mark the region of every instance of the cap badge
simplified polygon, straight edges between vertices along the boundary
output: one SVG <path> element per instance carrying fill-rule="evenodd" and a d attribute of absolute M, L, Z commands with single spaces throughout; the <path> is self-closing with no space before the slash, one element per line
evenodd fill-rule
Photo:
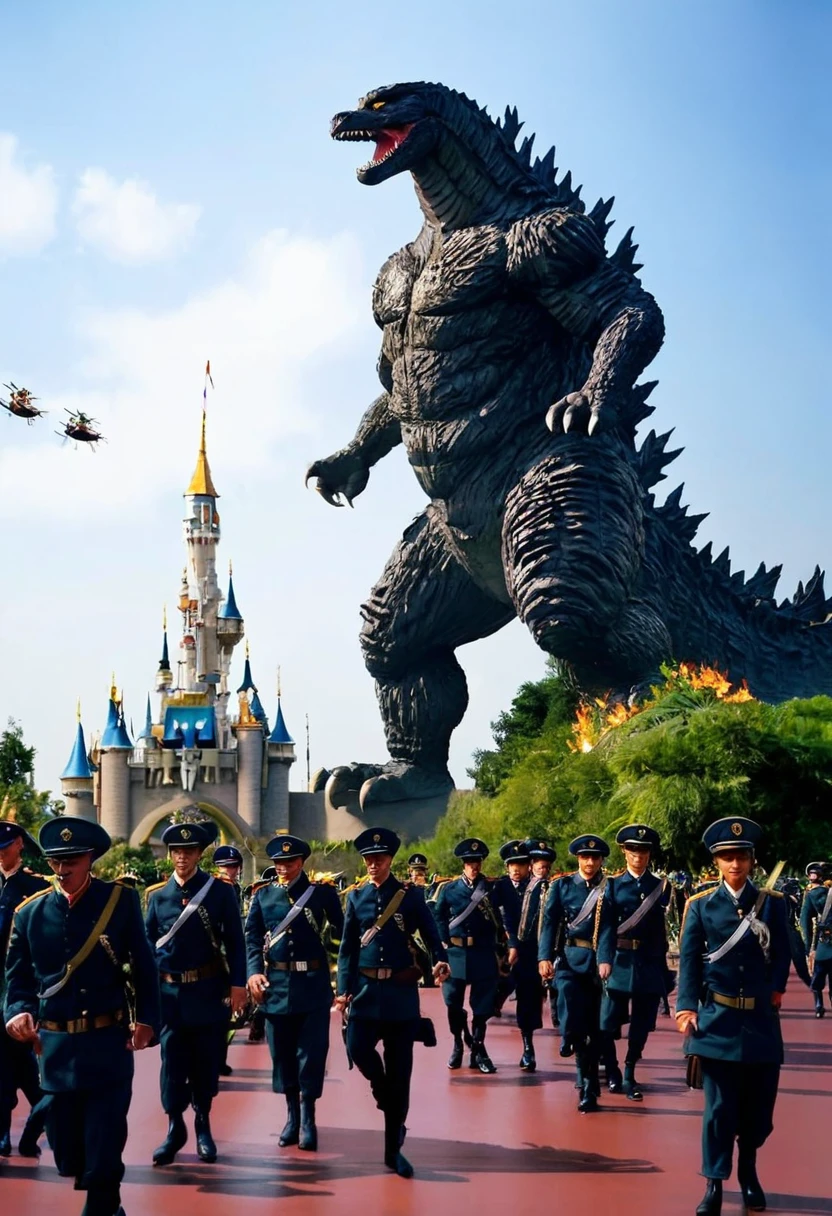
<path fill-rule="evenodd" d="M 538 843 L 538 847 L 542 849 L 546 847 L 545 842 L 541 841 L 539 842 Z"/>
<path fill-rule="evenodd" d="M 742 826 L 740 823 L 736 822 L 731 825 L 731 832 L 738 838 L 742 833 Z"/>
<path fill-rule="evenodd" d="M 192 834 L 189 828 L 182 828 L 180 835 L 183 840 L 189 840 Z"/>
<path fill-rule="evenodd" d="M 379 843 L 381 838 L 380 834 L 376 833 L 373 837 L 373 842 L 375 843 Z"/>
<path fill-rule="evenodd" d="M 476 852 L 478 849 L 478 842 L 474 841 L 471 846 L 472 851 Z"/>
<path fill-rule="evenodd" d="M 594 849 L 596 845 L 596 842 L 592 839 L 591 838 L 588 842 L 588 848 L 590 849 Z"/>
<path fill-rule="evenodd" d="M 67 842 L 72 839 L 72 832 L 69 828 L 65 828 L 60 832 L 61 839 Z"/>
<path fill-rule="evenodd" d="M 285 853 L 290 851 L 290 845 L 287 841 L 286 843 L 284 843 L 282 847 L 282 851 Z"/>
<path fill-rule="evenodd" d="M 645 835 L 645 830 L 642 826 L 642 828 L 639 828 L 637 833 L 639 837 L 639 838 L 643 838 Z"/>

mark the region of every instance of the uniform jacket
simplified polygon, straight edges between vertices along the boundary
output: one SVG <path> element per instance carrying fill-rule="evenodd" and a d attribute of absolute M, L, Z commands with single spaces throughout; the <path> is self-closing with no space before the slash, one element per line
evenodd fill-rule
<path fill-rule="evenodd" d="M 245 945 L 241 918 L 233 888 L 226 882 L 216 879 L 200 907 L 165 946 L 157 950 L 156 943 L 173 925 L 192 896 L 208 882 L 210 875 L 198 868 L 185 885 L 181 887 L 172 875 L 166 883 L 147 889 L 146 931 L 155 953 L 161 981 L 163 1022 L 167 1025 L 203 1025 L 228 1019 L 229 1009 L 225 1002 L 229 985 L 241 987 L 246 983 Z M 175 975 L 210 965 L 220 960 L 222 964 L 219 974 L 189 983 L 170 983 L 163 978 L 166 973 Z M 204 912 L 210 922 L 211 933 L 206 929 Z"/>
<path fill-rule="evenodd" d="M 821 886 L 805 892 L 800 918 L 801 929 L 808 953 L 814 949 L 816 960 L 822 962 L 832 959 L 832 908 L 826 918 L 825 928 L 819 927 L 829 890 L 826 886 Z"/>
<path fill-rule="evenodd" d="M 43 1051 L 40 1060 L 42 1086 L 47 1092 L 105 1087 L 133 1076 L 133 1055 L 127 1048 L 129 1021 L 122 971 L 103 946 L 99 943 L 62 988 L 60 992 L 43 1000 L 38 995 L 61 978 L 69 961 L 80 951 L 109 900 L 114 884 L 93 878 L 90 887 L 72 907 L 63 893 L 53 889 L 29 899 L 15 914 L 7 960 L 6 1021 L 26 1011 L 37 1021 L 68 1022 L 87 1014 L 91 1016 L 124 1012 L 123 1024 L 75 1034 L 40 1029 Z M 135 1020 L 151 1026 L 157 1035 L 160 1028 L 159 985 L 155 963 L 144 930 L 138 893 L 122 886 L 118 902 L 104 933 L 120 965 L 130 964 L 135 995 Z"/>
<path fill-rule="evenodd" d="M 480 875 L 473 886 L 462 876 L 447 882 L 440 888 L 433 906 L 433 911 L 440 938 L 447 946 L 452 978 L 468 983 L 492 979 L 496 981 L 499 970 L 498 955 L 502 948 L 503 928 L 495 901 L 495 893 L 499 898 L 500 892 L 495 883 Z M 451 932 L 449 925 L 469 904 L 475 890 L 484 884 L 489 888 L 489 893 L 458 929 Z M 453 945 L 451 938 L 473 939 L 473 944 L 461 947 Z"/>
<path fill-rule="evenodd" d="M 22 901 L 38 891 L 48 889 L 51 884 L 44 877 L 32 873 L 21 866 L 7 879 L 0 872 L 0 1002 L 5 989 L 5 961 L 11 930 L 14 911 Z"/>
<path fill-rule="evenodd" d="M 667 942 L 665 916 L 671 893 L 670 885 L 635 927 L 625 935 L 627 940 L 638 942 L 637 949 L 618 948 L 616 931 L 618 926 L 628 919 L 654 890 L 662 885 L 663 879 L 647 871 L 636 879 L 628 870 L 608 880 L 605 902 L 613 932 L 603 934 L 599 941 L 598 962 L 612 964 L 612 971 L 606 986 L 610 991 L 664 995 L 667 991 Z"/>
<path fill-rule="evenodd" d="M 269 983 L 262 1007 L 267 1014 L 278 1015 L 305 1013 L 318 1008 L 329 1008 L 332 1002 L 329 952 L 321 937 L 328 925 L 330 947 L 336 952 L 340 945 L 344 920 L 340 899 L 334 886 L 328 883 L 313 883 L 302 870 L 296 880 L 288 886 L 275 882 L 260 888 L 253 897 L 245 927 L 248 976 L 266 973 Z M 294 905 L 311 885 L 315 888 L 307 903 L 280 939 L 264 952 L 264 936 L 281 923 Z M 316 962 L 317 968 L 298 971 L 273 969 L 279 963 Z"/>
<path fill-rule="evenodd" d="M 409 943 L 409 937 L 418 932 L 435 961 L 447 961 L 448 957 L 421 889 L 405 886 L 405 895 L 397 911 L 366 946 L 361 947 L 361 936 L 374 925 L 402 884 L 392 874 L 379 888 L 369 882 L 349 891 L 347 898 L 343 935 L 338 960 L 338 994 L 352 995 L 349 1018 L 401 1021 L 419 1018 L 418 987 L 412 982 L 397 982 L 395 975 L 415 966 Z M 394 974 L 392 979 L 378 980 L 362 975 L 361 968 L 391 968 Z"/>
<path fill-rule="evenodd" d="M 770 948 L 768 961 L 756 935 L 751 930 L 722 958 L 710 964 L 703 957 L 725 943 L 738 926 L 740 911 L 744 917 L 753 910 L 760 891 L 748 881 L 737 905 L 724 883 L 689 899 L 681 934 L 677 1010 L 698 1011 L 698 1030 L 686 1036 L 685 1053 L 730 1061 L 755 1063 L 782 1062 L 783 1051 L 779 1017 L 771 1002 L 772 993 L 785 991 L 791 959 L 783 898 L 776 891 L 768 894 L 759 915 L 770 931 Z M 713 1000 L 713 992 L 732 998 L 754 998 L 754 1008 L 742 1010 L 723 1006 Z"/>
<path fill-rule="evenodd" d="M 598 947 L 607 956 L 611 953 L 613 933 L 605 889 L 592 911 L 567 934 L 566 926 L 573 922 L 580 912 L 592 888 L 599 885 L 603 877 L 600 873 L 590 882 L 581 877 L 579 872 L 558 878 L 551 883 L 545 907 L 538 951 L 539 961 L 555 961 L 557 973 L 572 973 L 578 975 L 594 975 L 596 970 L 595 949 L 569 944 L 574 938 L 589 942 L 594 941 L 596 922 L 599 926 Z"/>

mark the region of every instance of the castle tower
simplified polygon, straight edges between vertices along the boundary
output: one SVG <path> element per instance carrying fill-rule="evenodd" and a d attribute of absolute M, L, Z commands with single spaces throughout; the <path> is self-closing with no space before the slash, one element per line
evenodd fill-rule
<path fill-rule="evenodd" d="M 100 795 L 99 820 L 113 840 L 129 840 L 131 827 L 129 762 L 133 746 L 125 725 L 121 702 L 118 697 L 117 690 L 113 685 L 110 694 L 107 723 L 100 742 Z"/>
<path fill-rule="evenodd" d="M 251 826 L 253 834 L 260 835 L 262 830 L 261 818 L 262 790 L 264 778 L 264 735 L 263 722 L 254 715 L 249 693 L 257 691 L 251 679 L 250 661 L 247 653 L 243 685 L 238 689 L 239 717 L 235 725 L 237 748 L 237 811 Z"/>
<path fill-rule="evenodd" d="M 77 714 L 77 725 L 75 741 L 67 764 L 61 775 L 61 791 L 66 804 L 66 813 L 94 822 L 97 818 L 93 798 L 94 769 L 89 760 L 80 713 L 80 704 Z"/>
<path fill-rule="evenodd" d="M 264 793 L 261 829 L 264 835 L 289 830 L 289 787 L 290 769 L 296 758 L 294 741 L 287 729 L 282 709 L 279 692 L 275 726 L 268 737 L 266 746 L 267 764 L 266 788 Z"/>

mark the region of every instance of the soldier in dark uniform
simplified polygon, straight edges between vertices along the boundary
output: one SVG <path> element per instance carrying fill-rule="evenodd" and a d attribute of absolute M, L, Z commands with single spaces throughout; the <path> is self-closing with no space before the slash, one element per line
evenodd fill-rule
<path fill-rule="evenodd" d="M 427 900 L 429 893 L 429 889 L 427 872 L 428 868 L 428 859 L 424 853 L 414 853 L 409 857 L 407 862 L 410 885 L 422 892 Z M 420 949 L 416 960 L 421 970 L 421 985 L 426 988 L 434 988 L 433 969 L 434 961 L 423 941 L 417 937 L 416 944 Z"/>
<path fill-rule="evenodd" d="M 254 1005 L 250 1013 L 248 1043 L 259 1043 L 264 1041 L 266 1037 L 266 1014 L 263 1005 Z M 245 905 L 246 909 L 250 908 L 253 897 L 261 887 L 266 886 L 277 879 L 277 871 L 274 865 L 269 865 L 263 869 L 258 879 L 246 889 L 246 898 Z"/>
<path fill-rule="evenodd" d="M 215 849 L 212 859 L 218 878 L 230 885 L 235 896 L 242 919 L 243 916 L 243 890 L 239 880 L 243 866 L 243 856 L 240 850 L 234 845 L 221 845 Z M 239 1021 L 226 1035 L 225 1046 L 220 1068 L 220 1076 L 233 1076 L 233 1068 L 227 1063 L 228 1049 Z M 243 1013 L 241 1020 L 245 1017 Z"/>
<path fill-rule="evenodd" d="M 832 1004 L 832 886 L 828 887 L 822 883 L 826 872 L 825 864 L 815 862 L 806 867 L 809 884 L 804 894 L 800 917 L 801 930 L 806 949 L 811 977 L 811 989 L 814 997 L 816 1018 L 823 1018 L 825 1014 L 823 999 L 824 988 L 828 986 L 830 1003 Z"/>
<path fill-rule="evenodd" d="M 709 1182 L 696 1216 L 716 1216 L 721 1210 L 723 1181 L 731 1175 L 734 1141 L 738 1147 L 737 1176 L 746 1210 L 763 1211 L 767 1203 L 756 1173 L 756 1153 L 771 1133 L 783 1050 L 779 1011 L 791 962 L 783 898 L 775 890 L 759 890 L 749 881 L 762 828 L 751 820 L 739 817 L 719 820 L 707 827 L 702 840 L 715 858 L 722 879 L 716 887 L 690 896 L 681 933 L 679 982 L 676 1013 L 678 1029 L 686 1035 L 685 1053 L 700 1058 L 705 1098 L 702 1136 L 703 1158 L 702 1172 Z"/>
<path fill-rule="evenodd" d="M 598 1110 L 601 982 L 609 978 L 610 964 L 596 962 L 596 949 L 601 945 L 606 952 L 609 948 L 601 936 L 611 930 L 605 907 L 606 879 L 602 872 L 603 859 L 609 855 L 609 846 L 599 836 L 583 835 L 570 842 L 569 852 L 578 858 L 578 872 L 563 876 L 551 883 L 545 908 L 539 944 L 539 971 L 545 981 L 556 979 L 559 1017 L 562 1032 L 561 1057 L 575 1055 L 579 1096 L 578 1110 L 583 1114 Z"/>
<path fill-rule="evenodd" d="M 152 953 L 145 936 L 138 894 L 129 888 L 92 877 L 91 865 L 110 848 L 110 838 L 100 825 L 64 815 L 48 821 L 39 832 L 39 844 L 57 878 L 57 887 L 33 894 L 15 912 L 7 962 L 6 1031 L 14 1040 L 31 1045 L 39 1055 L 41 1084 L 46 1096 L 46 1129 L 58 1172 L 75 1178 L 75 1189 L 88 1191 L 83 1216 L 123 1216 L 120 1193 L 134 1065 L 133 1052 L 148 1047 L 159 1030 L 160 1016 L 158 978 Z"/>
<path fill-rule="evenodd" d="M 232 886 L 207 874 L 198 864 L 205 847 L 213 842 L 214 824 L 179 823 L 168 826 L 161 835 L 174 863 L 174 871 L 167 882 L 148 888 L 146 930 L 155 951 L 160 975 L 162 1007 L 161 1056 L 161 1103 L 170 1120 L 167 1137 L 153 1154 L 154 1166 L 169 1165 L 188 1139 L 183 1114 L 190 1103 L 194 1109 L 197 1153 L 203 1161 L 214 1162 L 218 1154 L 208 1119 L 212 1102 L 218 1091 L 220 1070 L 226 1047 L 230 1016 L 243 1010 L 247 1000 L 245 981 L 245 948 L 241 916 Z"/>
<path fill-rule="evenodd" d="M 530 906 L 535 887 L 539 888 L 539 880 L 532 880 L 530 873 L 531 861 L 529 841 L 511 841 L 501 847 L 500 854 L 507 867 L 507 872 L 494 883 L 492 898 L 502 917 L 508 944 L 508 962 L 511 969 L 510 976 L 516 996 L 516 1019 L 522 1038 L 523 1050 L 519 1065 L 522 1070 L 532 1072 L 537 1069 L 533 1038 L 534 1032 L 542 1027 L 543 986 L 538 970 L 538 942 L 535 916 Z M 539 905 L 539 891 L 535 906 Z"/>
<path fill-rule="evenodd" d="M 605 935 L 602 949 L 599 945 L 598 962 L 611 964 L 612 969 L 605 984 L 601 1008 L 601 1030 L 605 1037 L 606 1078 L 610 1092 L 624 1092 L 631 1101 L 641 1102 L 644 1096 L 635 1076 L 636 1065 L 642 1057 L 649 1033 L 654 1030 L 660 1001 L 667 995 L 667 942 L 665 914 L 671 895 L 669 881 L 650 872 L 650 860 L 660 846 L 659 834 L 647 825 L 633 824 L 621 829 L 615 838 L 625 854 L 626 870 L 608 880 L 605 899 L 616 935 Z M 623 1080 L 616 1056 L 615 1040 L 628 1022 L 629 1026 Z"/>
<path fill-rule="evenodd" d="M 499 853 L 506 866 L 506 872 L 492 881 L 491 904 L 497 909 L 503 928 L 503 936 L 508 952 L 512 948 L 508 936 L 507 911 L 509 920 L 516 926 L 519 922 L 519 911 L 523 893 L 528 885 L 530 874 L 530 859 L 523 840 L 511 840 L 501 846 Z M 501 1017 L 504 1004 L 516 990 L 516 974 L 511 961 L 506 957 L 505 965 L 500 969 L 497 986 L 493 1016 Z M 516 952 L 516 941 L 513 948 Z"/>
<path fill-rule="evenodd" d="M 423 853 L 414 853 L 409 857 L 407 862 L 409 878 L 410 882 L 415 886 L 427 888 L 427 881 L 428 859 Z"/>
<path fill-rule="evenodd" d="M 17 1104 L 19 1091 L 23 1092 L 30 1105 L 30 1113 L 18 1144 L 21 1156 L 36 1157 L 40 1155 L 38 1140 L 44 1128 L 44 1109 L 39 1104 L 43 1096 L 40 1088 L 37 1061 L 30 1043 L 19 1042 L 7 1035 L 0 1019 L 0 1157 L 11 1154 L 11 1115 Z M 14 910 L 25 899 L 36 892 L 48 889 L 50 884 L 42 877 L 27 870 L 23 863 L 24 850 L 37 855 L 40 850 L 27 832 L 14 822 L 0 820 L 0 1008 L 4 991 L 4 969 Z"/>
<path fill-rule="evenodd" d="M 524 930 L 529 939 L 533 940 L 536 952 L 538 948 L 543 914 L 550 884 L 552 867 L 556 857 L 556 851 L 543 840 L 530 838 L 526 842 L 531 860 L 531 880 L 524 897 Z M 554 981 L 546 983 L 541 980 L 543 991 L 548 997 L 548 1003 L 551 1022 L 554 1029 L 559 1030 L 559 1022 L 557 1008 L 557 991 Z"/>
<path fill-rule="evenodd" d="M 466 988 L 470 987 L 469 1000 L 472 1016 L 470 1043 L 470 1067 L 488 1075 L 497 1071 L 485 1048 L 486 1024 L 494 1012 L 499 972 L 498 956 L 502 949 L 504 929 L 491 900 L 491 884 L 481 873 L 482 865 L 490 850 L 480 839 L 471 838 L 458 843 L 453 853 L 463 862 L 463 875 L 443 884 L 437 894 L 433 910 L 441 940 L 448 952 L 451 976 L 443 984 L 443 994 L 454 1044 L 447 1066 L 454 1071 L 461 1066 L 464 1042 L 468 1034 L 467 1014 L 464 1007 Z"/>
<path fill-rule="evenodd" d="M 248 986 L 254 1002 L 265 1011 L 269 1046 L 273 1063 L 273 1090 L 286 1096 L 288 1117 L 279 1139 L 280 1147 L 297 1144 L 300 1149 L 314 1151 L 318 1148 L 314 1106 L 322 1094 L 329 1043 L 330 1012 L 334 998 L 330 978 L 330 950 L 337 953 L 343 931 L 343 914 L 338 893 L 331 883 L 311 881 L 302 868 L 311 851 L 309 844 L 296 836 L 280 835 L 268 843 L 265 850 L 275 863 L 277 880 L 259 888 L 252 900 L 246 923 Z"/>
<path fill-rule="evenodd" d="M 442 981 L 448 973 L 447 956 L 421 892 L 400 883 L 391 873 L 392 860 L 400 845 L 399 837 L 389 829 L 371 827 L 356 837 L 355 846 L 364 858 L 370 881 L 351 889 L 347 897 L 344 931 L 339 956 L 336 1006 L 347 1019 L 346 1044 L 349 1058 L 369 1081 L 378 1106 L 384 1113 L 384 1163 L 401 1177 L 411 1177 L 414 1169 L 401 1152 L 409 1103 L 414 1041 L 436 1044 L 431 1025 L 419 1016 L 418 969 L 414 963 L 410 939 L 418 931 L 436 961 L 433 978 Z M 376 1048 L 382 1042 L 383 1060 Z"/>

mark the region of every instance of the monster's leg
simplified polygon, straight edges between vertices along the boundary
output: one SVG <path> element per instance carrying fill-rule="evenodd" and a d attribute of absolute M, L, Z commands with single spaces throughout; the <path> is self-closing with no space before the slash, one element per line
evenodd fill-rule
<path fill-rule="evenodd" d="M 568 437 L 558 441 L 552 451 L 528 470 L 507 496 L 503 528 L 503 560 L 507 585 L 518 613 L 544 651 L 573 665 L 581 685 L 588 691 L 625 690 L 651 676 L 671 653 L 670 636 L 659 614 L 639 593 L 644 553 L 643 490 L 625 453 L 615 441 Z"/>
<path fill-rule="evenodd" d="M 448 550 L 439 529 L 427 511 L 408 527 L 362 611 L 364 622 L 360 639 L 367 669 L 374 678 L 391 761 L 362 787 L 362 805 L 444 794 L 453 787 L 447 767 L 450 736 L 463 717 L 468 699 L 466 679 L 454 655 L 456 647 L 491 634 L 515 617 L 514 608 L 479 587 Z"/>

